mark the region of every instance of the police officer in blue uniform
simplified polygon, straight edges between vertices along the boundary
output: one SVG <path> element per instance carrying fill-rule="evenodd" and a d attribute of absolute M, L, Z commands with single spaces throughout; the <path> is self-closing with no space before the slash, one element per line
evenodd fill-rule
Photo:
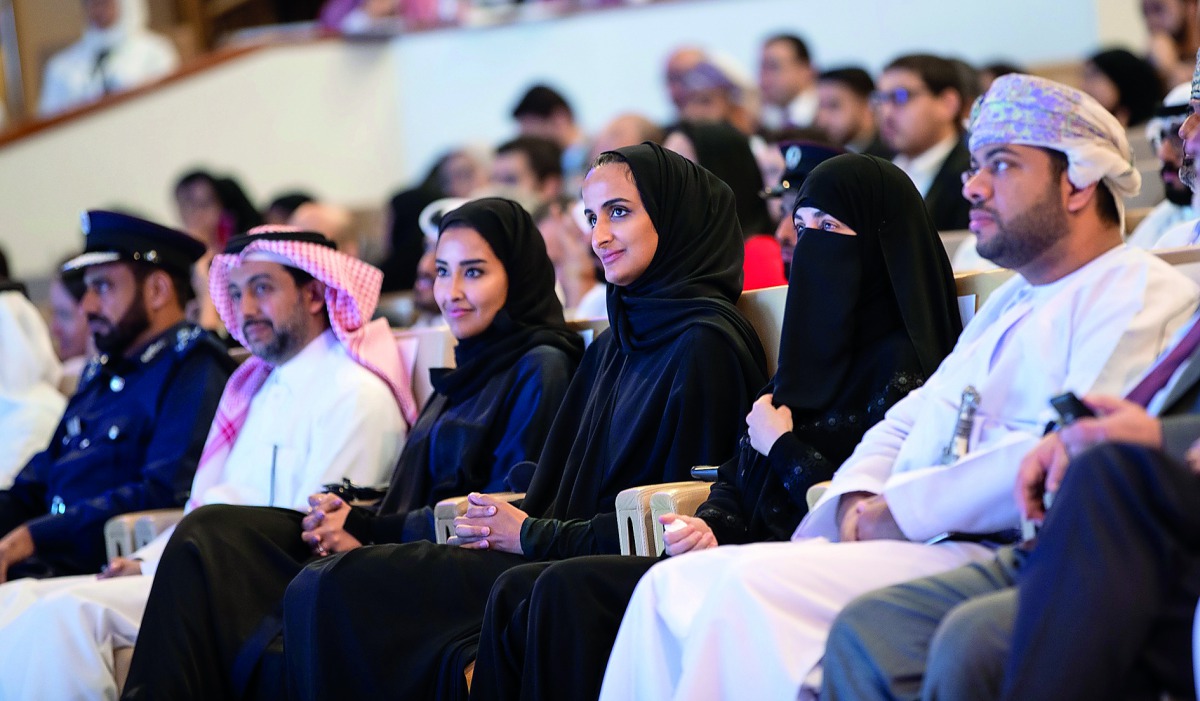
<path fill-rule="evenodd" d="M 183 506 L 220 396 L 234 364 L 215 337 L 185 320 L 184 306 L 194 296 L 190 282 L 190 267 L 205 253 L 205 246 L 183 233 L 118 212 L 92 211 L 84 215 L 85 253 L 64 264 L 64 272 L 81 271 L 87 290 L 81 302 L 98 351 L 85 371 L 48 448 L 31 459 L 9 489 L 0 493 L 0 582 L 17 577 L 43 577 L 97 572 L 106 561 L 103 527 L 111 516 L 134 511 Z"/>

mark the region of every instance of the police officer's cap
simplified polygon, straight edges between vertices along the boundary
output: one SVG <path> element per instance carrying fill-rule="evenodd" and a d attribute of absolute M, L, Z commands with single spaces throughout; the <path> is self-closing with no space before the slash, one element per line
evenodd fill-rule
<path fill-rule="evenodd" d="M 206 248 L 202 243 L 183 232 L 129 215 L 111 211 L 91 210 L 82 215 L 81 224 L 86 243 L 84 253 L 66 262 L 61 269 L 65 273 L 80 271 L 90 266 L 118 262 L 142 262 L 163 268 L 169 272 L 188 273 L 192 265 L 204 255 Z"/>
<path fill-rule="evenodd" d="M 761 193 L 765 197 L 778 197 L 789 191 L 798 191 L 808 174 L 820 163 L 837 155 L 845 153 L 842 149 L 836 147 L 809 141 L 789 141 L 778 144 L 785 161 L 785 170 L 778 185 Z"/>

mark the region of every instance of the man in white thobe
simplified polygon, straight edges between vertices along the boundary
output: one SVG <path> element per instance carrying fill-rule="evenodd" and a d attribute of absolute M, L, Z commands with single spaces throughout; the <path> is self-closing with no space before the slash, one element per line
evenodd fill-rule
<path fill-rule="evenodd" d="M 1078 91 L 1040 78 L 1013 74 L 996 80 L 977 112 L 971 132 L 972 163 L 962 186 L 980 251 L 996 263 L 1019 273 L 992 296 L 964 331 L 956 347 L 925 385 L 894 406 L 882 422 L 871 429 L 789 543 L 720 547 L 657 565 L 639 584 L 624 619 L 605 676 L 601 699 L 794 699 L 820 688 L 820 663 L 831 621 L 847 602 L 866 591 L 987 558 L 1020 522 L 1011 494 L 1020 459 L 1036 442 L 1053 413 L 1046 400 L 1062 391 L 1119 393 L 1146 369 L 1195 309 L 1200 289 L 1152 255 L 1121 243 L 1120 201 L 1141 186 L 1122 127 L 1097 102 Z M 977 395 L 977 410 L 967 432 L 957 432 L 958 417 L 967 387 Z"/>
<path fill-rule="evenodd" d="M 131 10 L 130 3 L 117 0 L 81 0 L 88 25 L 79 41 L 51 57 L 45 68 L 38 111 L 40 116 L 50 116 L 99 99 L 105 95 L 133 88 L 171 73 L 179 64 L 178 54 L 170 41 L 147 30 L 144 25 L 144 13 Z"/>
<path fill-rule="evenodd" d="M 386 483 L 400 453 L 412 405 L 407 380 L 395 372 L 400 367 L 395 358 L 375 356 L 362 328 L 347 322 L 346 306 L 352 302 L 368 320 L 383 276 L 379 271 L 332 249 L 322 235 L 281 227 L 263 227 L 250 235 L 234 238 L 213 264 L 209 290 L 226 327 L 255 354 L 230 379 L 203 453 L 188 507 L 218 503 L 307 509 L 309 496 L 345 478 L 362 485 Z M 113 650 L 134 645 L 158 560 L 170 536 L 169 530 L 128 558 L 116 558 L 99 578 L 86 576 L 41 580 L 20 580 L 0 587 L 0 698 L 116 698 Z M 392 355 L 399 355 L 387 329 L 376 325 L 369 331 L 387 334 Z"/>

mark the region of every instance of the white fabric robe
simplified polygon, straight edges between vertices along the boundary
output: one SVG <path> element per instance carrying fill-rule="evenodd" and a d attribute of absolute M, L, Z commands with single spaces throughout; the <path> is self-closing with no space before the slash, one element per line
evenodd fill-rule
<path fill-rule="evenodd" d="M 746 698 L 758 701 L 795 699 L 802 688 L 820 689 L 820 662 L 828 629 L 837 613 L 856 596 L 881 587 L 944 571 L 992 555 L 988 547 L 962 542 L 922 543 L 944 532 L 990 533 L 1019 526 L 1019 517 L 1011 495 L 1019 460 L 1036 442 L 1052 412 L 1046 400 L 1060 392 L 1121 394 L 1139 378 L 1197 306 L 1197 286 L 1148 253 L 1122 245 L 1059 281 L 1037 288 L 1016 277 L 995 293 L 966 328 L 954 350 L 925 385 L 894 406 L 867 434 L 789 542 L 722 547 L 667 560 L 651 569 L 638 586 L 623 621 L 605 675 L 601 700 Z M 909 540 L 837 543 L 836 511 L 840 495 L 858 490 L 884 495 L 898 524 Z M 982 396 L 967 455 L 949 466 L 940 465 L 940 456 L 953 432 L 962 389 L 971 384 Z"/>
<path fill-rule="evenodd" d="M 288 362 L 276 368 L 252 401 L 248 417 L 228 459 L 222 481 L 204 492 L 201 503 L 273 505 L 305 511 L 308 496 L 344 476 L 359 484 L 372 485 L 387 482 L 399 456 L 407 426 L 389 389 L 377 376 L 356 363 L 328 330 Z M 167 531 L 132 556 L 142 559 L 143 574 L 102 580 L 90 575 L 42 580 L 17 580 L 0 586 L 0 699 L 116 699 L 117 691 L 113 675 L 113 650 L 134 645 L 157 565 L 172 531 Z M 270 469 L 272 453 L 276 456 L 273 488 Z"/>
<path fill-rule="evenodd" d="M 40 313 L 19 291 L 0 292 L 0 489 L 7 489 L 33 456 L 45 449 L 53 437 L 68 400 L 57 390 L 62 374 L 62 368 L 55 353 L 48 330 Z"/>

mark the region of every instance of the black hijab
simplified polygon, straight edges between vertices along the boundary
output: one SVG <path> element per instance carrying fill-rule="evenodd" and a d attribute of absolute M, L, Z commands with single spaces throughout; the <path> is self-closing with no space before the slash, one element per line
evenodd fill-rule
<path fill-rule="evenodd" d="M 760 195 L 764 185 L 761 172 L 752 151 L 748 137 L 727 122 L 696 123 L 692 122 L 682 122 L 673 129 L 688 137 L 693 146 L 700 165 L 718 177 L 733 190 L 737 215 L 743 234 L 748 236 L 772 232 L 773 227 L 766 203 Z"/>
<path fill-rule="evenodd" d="M 731 456 L 750 395 L 766 381 L 764 351 L 754 330 L 734 305 L 741 290 L 743 247 L 730 189 L 711 173 L 675 153 L 649 142 L 607 153 L 628 164 L 647 212 L 659 235 L 657 250 L 645 272 L 628 286 L 608 286 L 609 336 L 600 337 L 586 355 L 553 426 L 523 506 L 530 515 L 560 519 L 587 518 L 613 511 L 615 494 L 626 487 L 685 478 L 692 464 L 716 464 Z M 680 346 L 677 341 L 702 327 L 704 347 Z"/>
<path fill-rule="evenodd" d="M 731 189 L 715 175 L 679 155 L 656 144 L 648 142 L 610 152 L 630 166 L 639 194 L 659 236 L 658 247 L 645 273 L 628 286 L 608 285 L 607 304 L 611 330 L 625 352 L 650 349 L 676 338 L 690 324 L 720 321 L 736 328 L 745 343 L 761 352 L 761 346 L 752 328 L 735 306 L 742 289 L 744 249 Z"/>
<path fill-rule="evenodd" d="M 795 207 L 815 207 L 839 220 L 857 233 L 853 237 L 818 229 L 801 230 L 794 255 L 780 348 L 780 365 L 773 382 L 775 405 L 789 405 L 795 417 L 843 408 L 862 408 L 894 373 L 909 372 L 925 380 L 954 346 L 962 327 L 951 266 L 922 199 L 909 178 L 892 163 L 869 155 L 843 154 L 821 164 L 805 179 Z"/>
<path fill-rule="evenodd" d="M 560 349 L 576 361 L 583 352 L 582 338 L 565 325 L 562 306 L 555 293 L 555 275 L 542 238 L 529 214 L 515 202 L 501 198 L 484 198 L 469 202 L 446 214 L 439 225 L 439 236 L 452 226 L 467 226 L 478 232 L 487 242 L 504 267 L 509 281 L 507 299 L 488 329 L 475 336 L 460 340 L 455 349 L 456 368 L 452 370 L 431 370 L 431 381 L 435 389 L 453 401 L 475 393 L 493 374 L 505 371 L 532 348 L 544 345 Z"/>

